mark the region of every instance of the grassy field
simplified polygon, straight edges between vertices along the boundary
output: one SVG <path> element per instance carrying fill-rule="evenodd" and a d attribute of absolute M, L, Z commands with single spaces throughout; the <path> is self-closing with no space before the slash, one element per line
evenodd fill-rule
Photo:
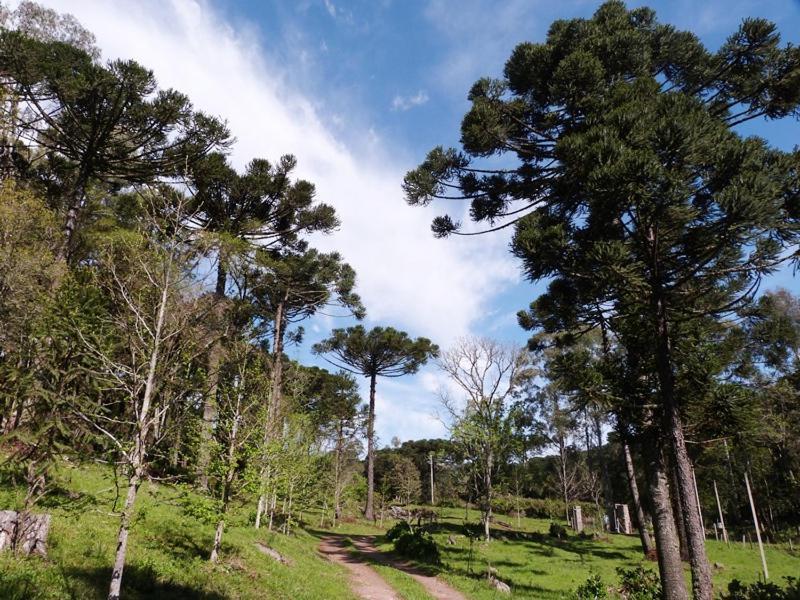
<path fill-rule="evenodd" d="M 147 484 L 142 487 L 124 577 L 123 598 L 134 600 L 154 598 L 216 600 L 226 599 L 353 600 L 344 570 L 317 555 L 317 547 L 326 530 L 318 528 L 317 518 L 310 516 L 305 529 L 298 528 L 289 536 L 254 530 L 248 523 L 249 507 L 238 510 L 225 534 L 222 563 L 213 566 L 207 561 L 214 527 L 187 515 L 182 507 L 192 493 L 166 485 Z M 595 572 L 610 585 L 617 581 L 615 569 L 642 563 L 637 537 L 613 535 L 599 541 L 572 536 L 560 541 L 548 536 L 549 520 L 523 519 L 519 525 L 510 518 L 498 517 L 513 527 L 496 526 L 491 544 L 475 540 L 472 546 L 464 533 L 464 509 L 440 509 L 441 518 L 433 533 L 440 546 L 444 565 L 439 574 L 473 600 L 503 597 L 488 586 L 482 576 L 488 567 L 496 569 L 500 578 L 512 586 L 512 597 L 543 599 L 568 598 L 571 592 Z M 116 537 L 117 519 L 112 513 L 116 489 L 108 472 L 96 467 L 76 469 L 65 465 L 63 473 L 71 499 L 61 505 L 57 496 L 45 509 L 54 515 L 47 560 L 16 558 L 8 553 L 0 554 L 0 598 L 7 600 L 83 599 L 105 598 Z M 756 581 L 760 567 L 757 549 L 709 541 L 710 560 L 721 565 L 715 569 L 715 583 L 720 591 L 733 578 Z M 769 546 L 767 556 L 772 580 L 800 573 L 800 554 Z M 416 581 L 389 566 L 374 567 L 406 600 L 428 600 L 428 596 Z M 360 521 L 339 526 L 335 533 L 346 535 L 378 534 L 382 531 Z M 257 541 L 274 548 L 290 560 L 290 565 L 279 564 L 258 550 Z M 13 507 L 20 501 L 17 492 L 0 486 L 0 508 Z M 474 510 L 468 518 L 478 520 Z"/>
<path fill-rule="evenodd" d="M 214 527 L 185 515 L 181 507 L 187 493 L 170 486 L 147 484 L 140 491 L 123 582 L 123 597 L 131 600 L 160 598 L 209 600 L 273 598 L 291 600 L 352 600 L 344 570 L 317 555 L 319 534 L 298 529 L 293 536 L 257 532 L 246 524 L 243 510 L 224 534 L 222 562 L 212 566 L 208 561 Z M 0 596 L 3 600 L 98 599 L 106 597 L 119 519 L 111 514 L 115 491 L 112 479 L 101 469 L 65 469 L 65 477 L 69 479 L 68 490 L 81 496 L 68 507 L 50 506 L 46 510 L 54 515 L 47 560 L 15 558 L 8 553 L 0 553 Z M 256 542 L 266 543 L 292 561 L 292 566 L 281 564 L 258 551 Z M 0 507 L 14 506 L 18 500 L 11 490 L 0 488 Z"/>
<path fill-rule="evenodd" d="M 584 539 L 573 534 L 560 541 L 548 535 L 550 520 L 521 518 L 518 528 L 516 518 L 499 516 L 498 520 L 508 523 L 512 527 L 497 527 L 493 530 L 494 540 L 488 544 L 476 539 L 473 543 L 470 557 L 470 543 L 463 526 L 465 514 L 463 509 L 440 509 L 440 522 L 431 529 L 442 552 L 443 567 L 441 576 L 470 597 L 479 600 L 485 600 L 503 597 L 488 586 L 482 576 L 490 566 L 496 570 L 500 579 L 511 585 L 514 597 L 548 600 L 565 598 L 592 574 L 599 574 L 608 585 L 617 583 L 616 568 L 641 565 L 657 571 L 656 563 L 643 560 L 638 536 L 609 535 L 600 540 Z M 760 558 L 757 548 L 743 548 L 740 542 L 729 545 L 712 540 L 708 542 L 709 560 L 719 566 L 713 570 L 716 590 L 724 590 L 733 578 L 747 582 L 757 581 L 760 573 Z M 766 552 L 771 580 L 780 581 L 782 577 L 800 574 L 800 552 L 791 553 L 786 547 L 768 546 Z M 447 544 L 448 537 L 452 537 L 456 544 Z M 478 515 L 473 512 L 469 519 L 476 520 Z M 689 582 L 688 565 L 685 573 Z"/>

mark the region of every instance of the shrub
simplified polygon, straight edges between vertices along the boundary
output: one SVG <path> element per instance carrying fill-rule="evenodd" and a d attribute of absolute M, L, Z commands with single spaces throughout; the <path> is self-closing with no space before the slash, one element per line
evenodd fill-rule
<path fill-rule="evenodd" d="M 608 598 L 606 587 L 599 575 L 595 574 L 589 577 L 584 583 L 577 588 L 573 594 L 573 600 L 600 600 Z"/>
<path fill-rule="evenodd" d="M 406 521 L 399 521 L 386 532 L 385 536 L 387 540 L 393 542 L 397 540 L 401 535 L 408 533 L 413 533 L 410 524 Z"/>
<path fill-rule="evenodd" d="M 793 577 L 786 577 L 787 584 L 784 589 L 774 583 L 758 582 L 749 585 L 745 585 L 735 579 L 728 584 L 728 594 L 721 594 L 721 600 L 800 600 L 800 580 Z"/>
<path fill-rule="evenodd" d="M 399 533 L 393 541 L 395 551 L 399 554 L 418 561 L 437 565 L 441 563 L 441 556 L 437 545 L 431 536 L 419 530 L 412 532 L 408 530 Z"/>
<path fill-rule="evenodd" d="M 658 574 L 651 570 L 640 565 L 631 569 L 617 568 L 617 573 L 620 579 L 620 592 L 623 598 L 627 600 L 660 600 L 662 593 L 660 581 Z"/>
<path fill-rule="evenodd" d="M 556 538 L 561 539 L 567 537 L 567 531 L 565 527 L 555 522 L 551 522 L 549 529 L 549 535 Z"/>

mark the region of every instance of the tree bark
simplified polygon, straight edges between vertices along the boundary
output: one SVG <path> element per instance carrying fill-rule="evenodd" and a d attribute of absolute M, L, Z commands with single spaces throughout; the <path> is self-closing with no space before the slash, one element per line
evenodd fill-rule
<path fill-rule="evenodd" d="M 285 303 L 288 299 L 289 292 L 287 288 L 282 300 L 276 308 L 273 337 L 272 367 L 270 393 L 268 397 L 267 414 L 264 430 L 263 442 L 265 447 L 275 436 L 276 422 L 282 413 L 282 386 L 284 334 L 284 315 Z M 267 505 L 266 491 L 267 485 L 265 480 L 269 477 L 269 465 L 265 464 L 261 474 L 262 484 L 258 502 L 255 523 L 255 528 L 259 530 L 262 517 Z"/>
<path fill-rule="evenodd" d="M 375 406 L 376 373 L 370 374 L 370 385 L 369 406 L 367 428 L 367 497 L 364 515 L 367 520 L 374 520 L 374 430 Z"/>
<path fill-rule="evenodd" d="M 223 352 L 222 338 L 221 331 L 214 331 L 215 339 L 209 351 L 207 367 L 207 376 L 208 380 L 207 391 L 204 399 L 197 465 L 197 472 L 200 488 L 207 491 L 209 487 L 209 480 L 208 471 L 211 458 L 210 454 L 214 425 L 218 418 L 219 370 Z M 223 310 L 223 302 L 226 296 L 227 271 L 224 265 L 224 258 L 220 252 L 214 296 L 216 304 L 216 328 L 222 328 Z"/>
<path fill-rule="evenodd" d="M 69 203 L 63 229 L 63 240 L 56 253 L 56 260 L 69 262 L 73 248 L 74 242 L 74 237 L 81 209 L 85 203 L 85 199 L 86 187 L 88 183 L 88 177 L 83 167 L 79 173 L 74 189 L 69 198 Z"/>
<path fill-rule="evenodd" d="M 111 581 L 109 589 L 108 600 L 119 600 L 120 596 L 122 579 L 126 555 L 130 524 L 133 513 L 136 497 L 141 480 L 141 470 L 134 468 L 128 483 L 128 489 L 121 517 L 114 563 L 112 573 Z"/>
<path fill-rule="evenodd" d="M 627 476 L 637 522 L 637 527 L 642 545 L 642 549 L 645 556 L 649 556 L 653 549 L 649 534 L 646 527 L 646 523 L 643 509 L 640 498 L 634 465 L 632 458 L 629 444 L 623 440 L 623 451 L 625 462 Z"/>
<path fill-rule="evenodd" d="M 341 490 L 340 486 L 341 470 L 341 463 L 343 451 L 343 423 L 340 421 L 337 427 L 337 437 L 335 453 L 334 476 L 334 527 L 341 515 Z"/>
<path fill-rule="evenodd" d="M 494 463 L 494 457 L 493 453 L 490 449 L 487 453 L 487 462 L 485 476 L 485 499 L 484 520 L 485 540 L 490 542 L 491 534 L 492 504 L 492 475 Z"/>
<path fill-rule="evenodd" d="M 705 547 L 705 538 L 696 505 L 691 468 L 684 436 L 682 420 L 677 400 L 675 396 L 669 328 L 663 299 L 656 296 L 655 301 L 656 329 L 656 360 L 663 413 L 664 431 L 669 440 L 670 457 L 677 481 L 677 495 L 680 501 L 692 574 L 692 587 L 695 600 L 713 600 L 713 588 L 710 568 Z"/>
<path fill-rule="evenodd" d="M 686 587 L 680 553 L 680 545 L 675 528 L 675 521 L 670 503 L 666 472 L 660 448 L 651 448 L 645 451 L 647 480 L 651 502 L 655 536 L 657 545 L 657 554 L 662 590 L 662 600 L 688 600 L 689 596 Z"/>
<path fill-rule="evenodd" d="M 147 440 L 151 424 L 150 411 L 155 388 L 155 382 L 160 350 L 161 340 L 167 307 L 169 286 L 169 279 L 162 290 L 156 324 L 153 336 L 153 346 L 150 356 L 148 371 L 136 425 L 134 445 L 130 458 L 130 473 L 126 498 L 120 520 L 117 545 L 108 596 L 108 600 L 118 600 L 120 596 L 122 579 L 126 555 L 130 524 L 133 514 L 137 492 L 144 472 Z"/>

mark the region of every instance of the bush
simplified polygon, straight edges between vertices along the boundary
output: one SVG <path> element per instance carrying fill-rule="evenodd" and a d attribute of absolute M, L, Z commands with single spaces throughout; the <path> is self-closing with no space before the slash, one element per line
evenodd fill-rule
<path fill-rule="evenodd" d="M 662 593 L 659 575 L 651 570 L 640 565 L 631 569 L 617 568 L 617 573 L 620 579 L 620 592 L 623 598 L 627 600 L 660 600 Z"/>
<path fill-rule="evenodd" d="M 565 527 L 555 522 L 551 522 L 549 529 L 549 535 L 556 538 L 561 539 L 567 537 L 567 531 Z"/>
<path fill-rule="evenodd" d="M 437 565 L 441 563 L 440 553 L 437 545 L 431 536 L 420 531 L 403 533 L 394 541 L 394 547 L 395 551 L 404 556 L 423 562 Z"/>
<path fill-rule="evenodd" d="M 595 574 L 589 577 L 583 584 L 576 589 L 573 595 L 573 600 L 600 600 L 608 598 L 606 587 L 599 575 Z"/>
<path fill-rule="evenodd" d="M 787 584 L 784 589 L 773 583 L 757 582 L 749 585 L 745 585 L 735 579 L 728 584 L 728 594 L 721 594 L 721 600 L 800 600 L 800 580 L 793 577 L 786 577 Z"/>
<path fill-rule="evenodd" d="M 410 524 L 406 521 L 399 521 L 392 527 L 386 532 L 385 536 L 387 540 L 393 542 L 397 540 L 401 535 L 408 533 L 413 533 Z"/>

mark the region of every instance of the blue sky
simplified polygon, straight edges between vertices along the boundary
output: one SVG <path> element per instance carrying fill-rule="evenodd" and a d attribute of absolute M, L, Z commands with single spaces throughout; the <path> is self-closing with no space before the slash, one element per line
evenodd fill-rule
<path fill-rule="evenodd" d="M 549 2 L 534 0 L 272 0 L 40 0 L 45 4 L 74 15 L 96 34 L 105 58 L 134 58 L 153 69 L 162 84 L 188 93 L 198 107 L 226 118 L 238 140 L 232 159 L 241 166 L 253 157 L 276 158 L 285 152 L 298 155 L 300 174 L 317 184 L 319 198 L 336 206 L 343 223 L 340 232 L 314 242 L 323 249 L 340 249 L 359 274 L 359 287 L 368 309 L 367 325 L 393 325 L 446 346 L 459 336 L 474 333 L 522 344 L 528 336 L 516 326 L 515 313 L 534 298 L 538 288 L 522 280 L 503 236 L 458 240 L 432 240 L 429 231 L 430 218 L 441 209 L 414 209 L 404 205 L 400 184 L 404 173 L 417 164 L 434 145 L 457 145 L 460 120 L 467 108 L 466 93 L 478 76 L 498 76 L 513 47 L 521 41 L 541 41 L 553 19 L 591 15 L 600 2 L 584 0 Z M 657 11 L 661 20 L 695 32 L 713 49 L 747 16 L 767 17 L 777 23 L 785 41 L 800 44 L 800 3 L 796 0 L 741 1 L 737 0 L 646 2 Z M 446 434 L 437 417 L 437 391 L 445 381 L 433 366 L 416 376 L 379 382 L 377 429 L 381 442 Z M 787 150 L 800 142 L 800 125 L 795 122 L 749 124 L 746 133 L 760 135 Z M 307 342 L 289 353 L 310 362 L 309 345 L 345 322 L 320 317 L 307 324 Z M 766 283 L 797 289 L 797 283 L 786 270 Z"/>

